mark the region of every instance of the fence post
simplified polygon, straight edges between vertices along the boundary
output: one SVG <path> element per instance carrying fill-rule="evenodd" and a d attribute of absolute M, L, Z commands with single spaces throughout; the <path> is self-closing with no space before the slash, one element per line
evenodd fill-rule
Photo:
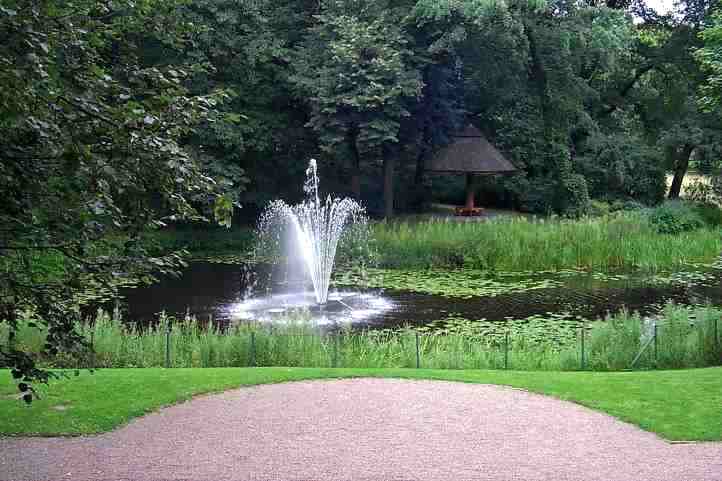
<path fill-rule="evenodd" d="M 581 332 L 581 370 L 585 370 L 585 329 L 583 324 L 582 323 Z"/>
<path fill-rule="evenodd" d="M 655 320 L 653 327 L 653 331 L 654 353 L 654 364 L 655 368 L 657 367 L 658 353 L 658 334 L 657 323 Z"/>
<path fill-rule="evenodd" d="M 256 349 L 255 336 L 255 332 L 251 331 L 250 345 L 250 366 L 255 367 L 256 365 Z"/>
<path fill-rule="evenodd" d="M 333 335 L 333 362 L 332 367 L 336 368 L 337 366 L 338 368 L 338 332 L 334 332 Z"/>
<path fill-rule="evenodd" d="M 504 355 L 504 369 L 507 370 L 508 368 L 508 358 L 509 338 L 509 331 L 507 330 L 505 334 Z"/>
<path fill-rule="evenodd" d="M 96 361 L 95 358 L 94 337 L 94 326 L 92 331 L 91 329 L 90 335 L 90 339 L 91 359 L 91 364 L 90 368 L 95 368 Z"/>
<path fill-rule="evenodd" d="M 419 335 L 418 331 L 415 332 L 416 356 L 416 369 L 420 368 L 420 346 Z"/>
<path fill-rule="evenodd" d="M 301 351 L 302 349 L 301 356 L 301 363 L 300 367 L 306 367 L 306 334 L 301 334 Z"/>
<path fill-rule="evenodd" d="M 171 327 L 170 320 L 166 318 L 165 341 L 165 367 L 170 369 L 170 347 Z"/>

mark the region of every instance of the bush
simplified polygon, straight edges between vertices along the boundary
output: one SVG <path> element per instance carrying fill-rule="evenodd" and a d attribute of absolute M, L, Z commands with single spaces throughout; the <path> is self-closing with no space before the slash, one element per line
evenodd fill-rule
<path fill-rule="evenodd" d="M 692 231 L 704 227 L 705 221 L 695 208 L 686 203 L 679 201 L 669 201 L 651 210 L 649 214 L 649 222 L 659 233 L 666 234 L 679 234 L 683 232 Z"/>
<path fill-rule="evenodd" d="M 570 217 L 579 217 L 588 213 L 590 200 L 587 183 L 584 177 L 578 174 L 570 174 L 562 177 L 558 189 L 556 201 L 557 203 L 557 212 L 562 213 Z"/>
<path fill-rule="evenodd" d="M 555 189 L 555 182 L 551 179 L 538 177 L 531 179 L 521 175 L 517 175 L 503 180 L 506 187 L 515 201 L 519 210 L 523 212 L 546 214 L 553 212 L 554 208 L 553 202 Z"/>
<path fill-rule="evenodd" d="M 710 203 L 701 203 L 696 206 L 695 209 L 700 216 L 704 220 L 706 224 L 713 227 L 717 227 L 722 226 L 722 209 L 718 205 Z"/>
<path fill-rule="evenodd" d="M 589 208 L 589 215 L 596 217 L 601 217 L 607 215 L 611 212 L 611 206 L 606 202 L 598 200 L 591 200 Z"/>
<path fill-rule="evenodd" d="M 616 200 L 611 204 L 610 208 L 612 212 L 625 211 L 631 211 L 640 210 L 646 208 L 645 205 L 635 200 Z"/>

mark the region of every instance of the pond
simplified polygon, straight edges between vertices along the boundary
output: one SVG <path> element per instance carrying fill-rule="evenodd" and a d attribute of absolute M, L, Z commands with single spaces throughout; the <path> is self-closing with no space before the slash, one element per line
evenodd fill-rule
<path fill-rule="evenodd" d="M 308 315 L 314 318 L 323 317 L 325 322 L 349 322 L 355 327 L 391 328 L 406 325 L 422 325 L 452 317 L 492 321 L 562 314 L 589 319 L 595 319 L 624 308 L 647 315 L 669 301 L 681 304 L 699 304 L 708 302 L 714 305 L 722 305 L 722 270 L 706 268 L 668 274 L 611 276 L 570 271 L 558 273 L 500 274 L 490 277 L 480 272 L 427 271 L 399 278 L 399 274 L 392 271 L 386 274 L 397 281 L 385 283 L 394 288 L 380 288 L 385 282 L 373 282 L 373 276 L 382 276 L 379 272 L 372 273 L 372 281 L 359 288 L 353 276 L 344 280 L 341 275 L 332 291 L 328 306 L 322 313 L 312 306 Z M 283 315 L 282 310 L 258 300 L 273 295 L 275 303 L 286 304 L 290 291 L 307 293 L 293 296 L 293 302 L 309 305 L 313 304 L 313 297 L 303 279 L 289 279 L 282 269 L 270 266 L 254 269 L 241 265 L 204 262 L 192 262 L 179 278 L 166 278 L 151 286 L 123 290 L 125 318 L 138 322 L 153 322 L 162 310 L 179 317 L 188 313 L 204 321 L 210 319 L 222 323 L 238 322 L 245 317 L 259 317 L 259 312 L 264 311 L 265 320 L 274 320 L 274 314 Z M 418 282 L 443 278 L 442 288 Z M 486 287 L 476 290 L 483 295 L 472 295 L 478 284 Z"/>

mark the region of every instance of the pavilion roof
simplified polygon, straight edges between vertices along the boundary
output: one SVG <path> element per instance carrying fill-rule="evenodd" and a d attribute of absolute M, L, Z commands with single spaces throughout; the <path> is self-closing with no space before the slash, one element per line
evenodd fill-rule
<path fill-rule="evenodd" d="M 501 173 L 511 173 L 517 170 L 492 144 L 488 142 L 480 130 L 469 124 L 462 132 L 452 135 L 452 142 L 437 152 L 426 161 L 425 167 L 427 171 L 434 172 L 490 174 Z"/>

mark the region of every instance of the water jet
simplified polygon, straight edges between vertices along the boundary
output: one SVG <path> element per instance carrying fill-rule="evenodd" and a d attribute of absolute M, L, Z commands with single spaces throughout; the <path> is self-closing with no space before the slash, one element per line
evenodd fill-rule
<path fill-rule="evenodd" d="M 329 295 L 329 288 L 339 245 L 351 226 L 355 226 L 357 234 L 364 231 L 367 221 L 364 207 L 351 198 L 341 198 L 328 195 L 324 198 L 319 193 L 318 164 L 312 158 L 306 171 L 303 202 L 292 206 L 281 199 L 272 201 L 261 216 L 258 227 L 259 249 L 266 257 L 269 252 L 277 252 L 279 256 L 285 256 L 287 269 L 284 276 L 287 291 L 282 293 L 270 293 L 260 298 L 250 297 L 234 307 L 234 316 L 245 319 L 264 320 L 277 319 L 280 312 L 292 316 L 297 311 L 306 311 L 317 324 L 347 320 L 359 321 L 389 309 L 391 304 L 380 297 L 355 291 L 336 291 Z M 296 260 L 303 266 L 304 276 L 313 286 L 312 293 L 303 286 L 290 287 L 289 271 Z"/>

